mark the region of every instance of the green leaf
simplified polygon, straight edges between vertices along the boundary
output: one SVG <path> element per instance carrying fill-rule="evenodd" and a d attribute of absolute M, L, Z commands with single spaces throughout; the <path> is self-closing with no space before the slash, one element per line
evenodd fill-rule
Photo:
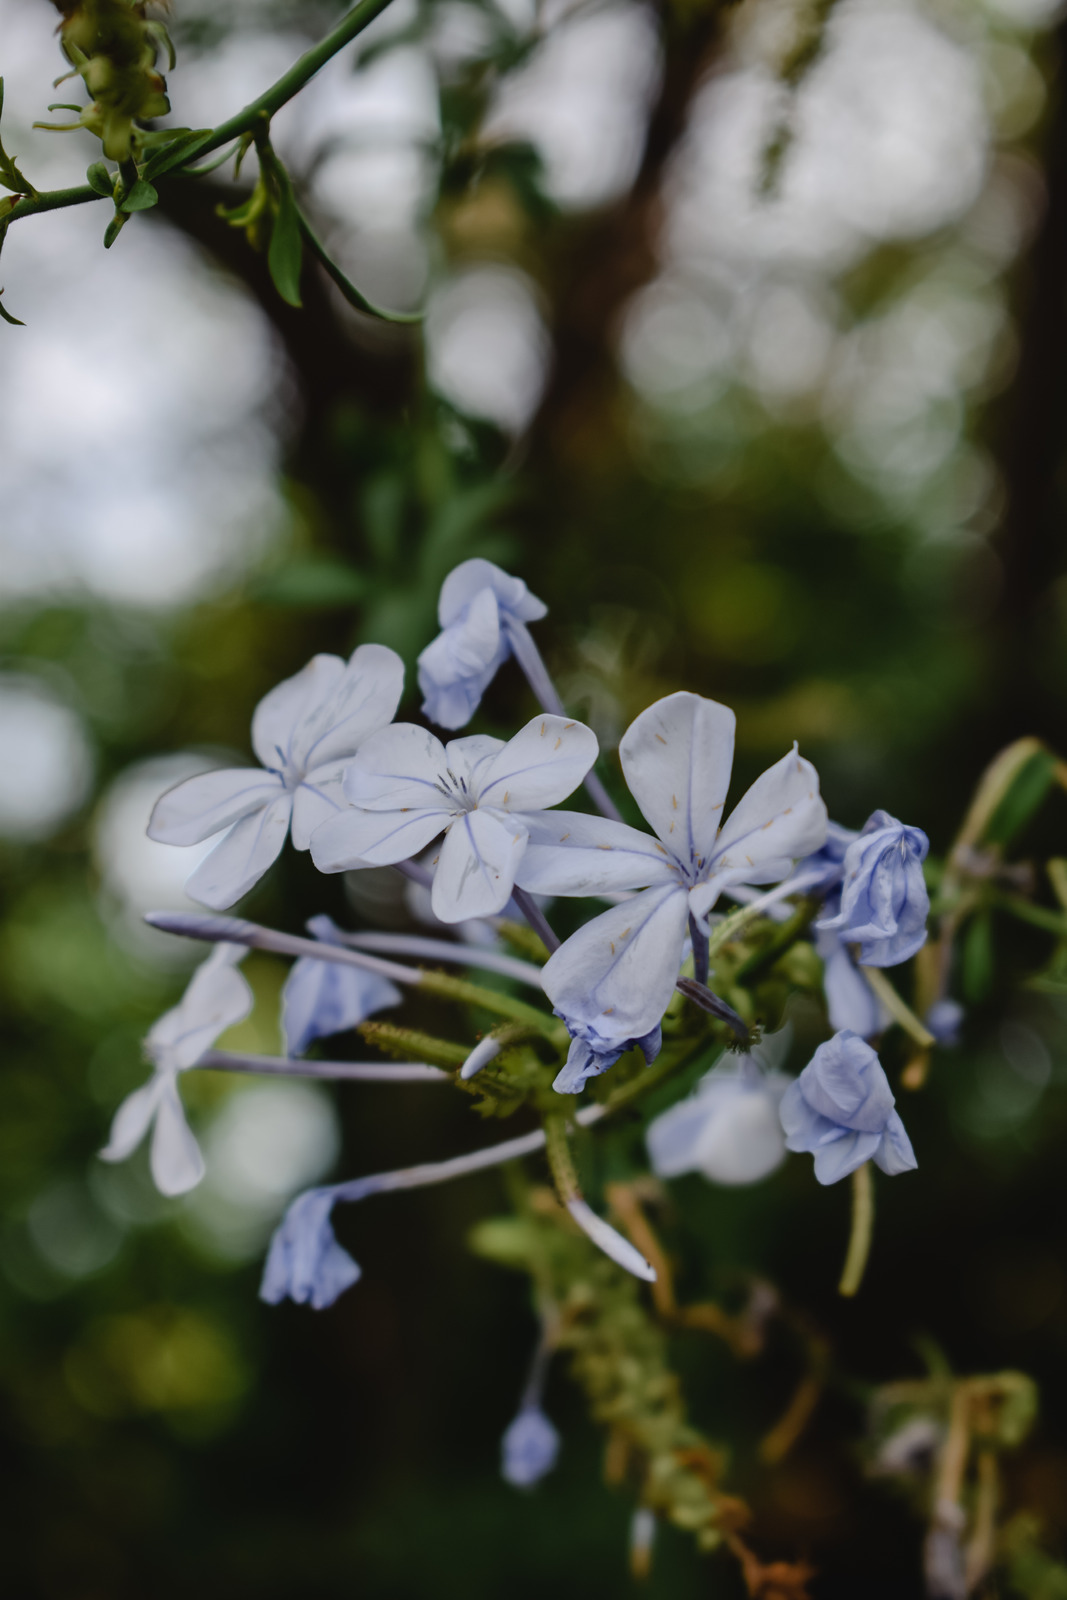
<path fill-rule="evenodd" d="M 22 173 L 12 158 L 8 156 L 0 140 L 0 184 L 17 194 L 35 196 L 38 192 Z M 4 80 L 0 76 L 0 117 L 2 117 L 4 98 Z M 8 315 L 4 314 L 5 320 L 14 321 Z"/>
<path fill-rule="evenodd" d="M 148 181 L 163 172 L 192 159 L 213 137 L 214 129 L 166 129 L 140 135 L 140 142 L 143 149 L 152 149 L 154 153 L 141 169 L 141 176 Z"/>
<path fill-rule="evenodd" d="M 1023 828 L 1041 804 L 1055 781 L 1056 758 L 1050 751 L 1041 750 L 1034 753 L 1022 766 L 992 815 L 985 831 L 985 840 L 1004 846 L 1008 845 Z"/>
<path fill-rule="evenodd" d="M 975 915 L 968 927 L 963 940 L 962 957 L 962 980 L 965 999 L 980 1003 L 988 994 L 992 985 L 994 974 L 994 959 L 992 917 L 987 909 Z"/>
<path fill-rule="evenodd" d="M 300 281 L 303 257 L 303 249 L 297 208 L 287 181 L 277 199 L 275 217 L 268 254 L 268 265 L 273 282 L 283 300 L 294 307 L 301 308 Z"/>
<path fill-rule="evenodd" d="M 16 318 L 5 309 L 2 299 L 0 299 L 0 319 L 13 326 L 26 326 L 23 322 Z M 4 291 L 0 291 L 1 296 Z"/>
<path fill-rule="evenodd" d="M 123 212 L 130 213 L 142 211 L 150 209 L 158 203 L 158 194 L 152 184 L 143 179 L 138 179 L 120 202 L 120 208 Z"/>
<path fill-rule="evenodd" d="M 250 598 L 262 604 L 298 608 L 321 609 L 346 607 L 360 600 L 366 592 L 366 582 L 360 573 L 343 561 L 326 556 L 318 557 L 314 556 L 292 560 L 276 571 L 265 575 L 251 589 Z"/>
<path fill-rule="evenodd" d="M 111 198 L 114 192 L 114 181 L 113 176 L 103 161 L 92 163 L 87 170 L 86 176 L 88 184 L 97 193 L 104 197 Z"/>
<path fill-rule="evenodd" d="M 104 249 L 110 249 L 124 225 L 129 220 L 126 212 L 117 209 L 108 226 L 104 236 Z"/>

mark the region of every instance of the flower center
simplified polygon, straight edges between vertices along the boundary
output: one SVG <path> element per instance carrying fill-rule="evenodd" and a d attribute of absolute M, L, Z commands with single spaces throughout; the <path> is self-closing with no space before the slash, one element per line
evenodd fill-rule
<path fill-rule="evenodd" d="M 457 775 L 450 769 L 445 769 L 444 773 L 439 773 L 436 782 L 436 786 L 450 809 L 457 815 L 467 813 L 477 808 L 477 796 L 471 792 L 466 778 Z"/>

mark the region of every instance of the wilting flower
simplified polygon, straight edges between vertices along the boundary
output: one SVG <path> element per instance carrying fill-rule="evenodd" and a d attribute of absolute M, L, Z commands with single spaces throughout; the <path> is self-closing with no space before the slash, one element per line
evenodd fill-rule
<path fill-rule="evenodd" d="M 653 1168 L 659 1177 L 674 1177 L 693 1170 L 719 1184 L 738 1185 L 756 1182 L 771 1174 L 785 1158 L 786 1146 L 779 1118 L 779 1105 L 792 1080 L 776 1068 L 788 1049 L 791 1031 L 788 1027 L 762 1041 L 745 1055 L 729 1054 L 699 1081 L 693 1094 L 674 1105 L 650 1122 L 645 1139 Z"/>
<path fill-rule="evenodd" d="M 647 1036 L 661 1021 L 679 973 L 689 915 L 703 919 L 727 884 L 773 883 L 790 876 L 794 859 L 820 848 L 826 836 L 826 813 L 814 768 L 793 750 L 765 773 L 744 794 L 724 825 L 720 826 L 732 766 L 735 717 L 727 707 L 686 691 L 656 702 L 633 722 L 621 741 L 620 756 L 627 783 L 656 836 L 604 818 L 557 810 L 527 820 L 530 841 L 515 878 L 528 891 L 579 896 L 641 888 L 646 891 L 591 920 L 554 953 L 542 973 L 545 991 L 576 1037 L 596 1036 L 605 1049 Z"/>
<path fill-rule="evenodd" d="M 926 940 L 929 899 L 921 866 L 930 844 L 923 830 L 903 825 L 883 811 L 875 811 L 845 853 L 840 912 L 821 926 L 838 930 L 843 941 L 858 944 L 861 964 L 880 967 L 897 965 L 916 953 Z"/>
<path fill-rule="evenodd" d="M 643 1037 L 620 1040 L 603 1039 L 592 1026 L 567 1023 L 572 1032 L 572 1039 L 566 1063 L 554 1080 L 553 1087 L 558 1093 L 577 1094 L 591 1078 L 598 1076 L 616 1064 L 622 1055 L 635 1048 L 641 1049 L 647 1064 L 651 1064 L 659 1054 L 662 1044 L 662 1030 L 658 1024 Z"/>
<path fill-rule="evenodd" d="M 279 855 L 291 825 L 294 847 L 306 851 L 315 828 L 343 808 L 340 775 L 366 738 L 392 721 L 403 689 L 403 663 L 393 650 L 369 643 L 358 648 L 348 663 L 333 655 L 316 655 L 301 672 L 277 686 L 257 705 L 252 724 L 252 745 L 263 767 L 211 771 L 184 781 L 160 797 L 147 828 L 151 838 L 170 845 L 192 845 L 223 829 L 229 829 L 188 880 L 187 893 L 216 911 L 232 905 L 252 887 Z"/>
<path fill-rule="evenodd" d="M 200 1149 L 186 1121 L 177 1085 L 178 1073 L 195 1066 L 225 1029 L 243 1020 L 252 1009 L 253 997 L 249 985 L 234 965 L 248 953 L 244 946 L 220 943 L 194 975 L 180 1003 L 156 1022 L 145 1040 L 145 1053 L 156 1069 L 149 1081 L 126 1098 L 113 1119 L 108 1145 L 99 1154 L 110 1163 L 127 1159 L 154 1123 L 150 1162 L 153 1178 L 161 1193 L 175 1197 L 194 1187 L 205 1174 Z"/>
<path fill-rule="evenodd" d="M 545 616 L 548 608 L 528 591 L 526 584 L 485 559 L 475 558 L 459 564 L 445 580 L 440 593 L 438 612 L 442 632 L 422 651 L 418 661 L 418 682 L 424 696 L 423 713 L 441 728 L 457 729 L 469 722 L 494 674 L 511 653 L 524 657 L 529 639 L 525 624 Z"/>
<path fill-rule="evenodd" d="M 874 1050 L 854 1033 L 845 1029 L 818 1047 L 810 1063 L 784 1093 L 779 1109 L 788 1150 L 815 1154 L 815 1176 L 821 1184 L 832 1184 L 872 1159 L 885 1173 L 893 1176 L 918 1166 L 912 1147 L 899 1115 L 889 1083 Z"/>
<path fill-rule="evenodd" d="M 306 1191 L 291 1203 L 271 1241 L 260 1289 L 260 1299 L 275 1305 L 287 1298 L 301 1304 L 309 1303 L 316 1310 L 328 1307 L 361 1276 L 361 1268 L 337 1242 L 332 1228 L 331 1213 L 337 1197 L 336 1190 L 326 1187 Z"/>
<path fill-rule="evenodd" d="M 516 1488 L 531 1488 L 554 1468 L 559 1453 L 560 1439 L 558 1432 L 538 1404 L 524 1403 L 502 1437 L 501 1446 L 501 1474 L 507 1482 Z"/>
<path fill-rule="evenodd" d="M 432 908 L 441 921 L 455 922 L 499 913 L 510 898 L 533 818 L 523 815 L 557 803 L 575 790 L 597 757 L 597 738 L 585 725 L 546 714 L 535 718 L 507 743 L 484 736 L 471 736 L 442 745 L 429 731 L 411 724 L 395 724 L 369 737 L 344 775 L 344 793 L 353 804 L 318 829 L 312 842 L 313 859 L 322 872 L 335 872 L 361 865 L 387 865 L 411 858 L 439 834 L 445 833 L 433 880 Z"/>
<path fill-rule="evenodd" d="M 315 1039 L 350 1030 L 376 1011 L 401 1003 L 400 993 L 387 979 L 359 967 L 302 957 L 293 964 L 282 992 L 282 1022 L 287 1056 L 301 1056 Z M 321 915 L 308 920 L 307 929 L 317 940 L 332 944 L 342 944 L 341 931 L 328 916 Z"/>

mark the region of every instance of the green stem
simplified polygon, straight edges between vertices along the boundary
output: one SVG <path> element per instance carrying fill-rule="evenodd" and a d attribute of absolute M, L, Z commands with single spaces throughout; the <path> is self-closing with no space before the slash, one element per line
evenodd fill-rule
<path fill-rule="evenodd" d="M 845 1297 L 854 1297 L 860 1287 L 870 1251 L 873 1230 L 874 1202 L 870 1162 L 865 1162 L 852 1174 L 852 1214 L 851 1231 L 846 1258 L 838 1292 Z"/>
<path fill-rule="evenodd" d="M 861 964 L 859 970 L 878 999 L 896 1022 L 923 1048 L 931 1048 L 936 1042 L 934 1037 L 906 1003 L 886 977 L 882 969 Z"/>
<path fill-rule="evenodd" d="M 769 943 L 746 960 L 736 972 L 734 982 L 747 986 L 755 979 L 761 977 L 803 935 L 821 904 L 817 898 L 804 898 L 788 921 L 782 924 Z"/>
<path fill-rule="evenodd" d="M 1062 938 L 1067 936 L 1067 917 L 1063 913 L 1033 904 L 1014 895 L 994 891 L 990 897 L 994 905 L 1021 920 L 1044 930 L 1052 932 Z"/>
<path fill-rule="evenodd" d="M 361 0 L 325 37 L 302 56 L 263 94 L 214 130 L 206 142 L 188 151 L 176 151 L 171 162 L 165 162 L 155 170 L 154 179 L 181 167 L 186 160 L 197 159 L 248 132 L 265 118 L 269 118 L 304 88 L 329 60 L 353 40 L 388 7 L 392 0 Z M 7 220 L 12 221 L 28 216 L 100 200 L 102 196 L 87 186 L 40 193 L 24 200 L 10 212 Z"/>
<path fill-rule="evenodd" d="M 305 215 L 297 205 L 296 210 L 301 234 L 306 244 L 349 304 L 361 311 L 385 322 L 403 325 L 417 324 L 423 320 L 423 312 L 407 313 L 391 311 L 379 307 L 364 296 L 332 258 L 315 233 Z"/>
<path fill-rule="evenodd" d="M 580 1190 L 567 1135 L 567 1122 L 565 1116 L 554 1114 L 544 1118 L 544 1126 L 547 1158 L 554 1184 L 560 1199 L 564 1205 L 580 1196 Z"/>

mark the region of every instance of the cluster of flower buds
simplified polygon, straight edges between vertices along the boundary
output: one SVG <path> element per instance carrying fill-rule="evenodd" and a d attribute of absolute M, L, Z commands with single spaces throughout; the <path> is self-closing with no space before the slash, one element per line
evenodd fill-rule
<path fill-rule="evenodd" d="M 61 132 L 82 126 L 101 139 L 105 156 L 118 162 L 129 160 L 134 151 L 135 131 L 140 123 L 165 115 L 170 109 L 165 80 L 155 68 L 162 50 L 173 56 L 164 26 L 157 20 L 149 20 L 145 0 L 53 0 L 63 17 L 59 27 L 62 49 L 73 70 L 68 76 L 81 76 L 92 101 L 75 123 L 48 125 Z"/>

